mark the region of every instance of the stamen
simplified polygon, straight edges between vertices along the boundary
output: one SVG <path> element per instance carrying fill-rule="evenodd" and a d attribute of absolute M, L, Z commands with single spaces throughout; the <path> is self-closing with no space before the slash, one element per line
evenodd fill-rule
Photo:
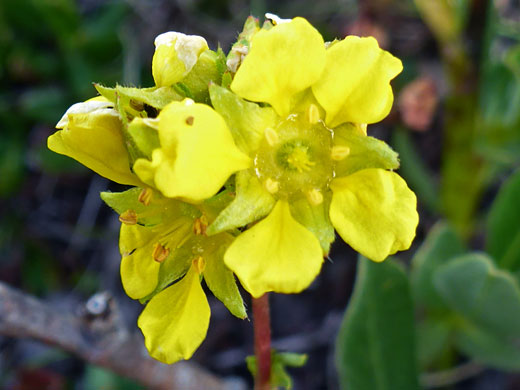
<path fill-rule="evenodd" d="M 206 231 L 208 224 L 207 219 L 205 215 L 203 215 L 199 218 L 194 219 L 193 232 L 196 235 L 206 235 Z"/>
<path fill-rule="evenodd" d="M 307 117 L 308 121 L 312 124 L 314 124 L 318 123 L 321 118 L 320 119 L 320 115 L 319 108 L 314 104 L 310 104 L 309 108 L 308 109 Z"/>
<path fill-rule="evenodd" d="M 304 171 L 308 171 L 317 164 L 309 159 L 308 153 L 306 148 L 296 147 L 291 153 L 287 159 L 287 162 L 295 168 L 301 173 Z"/>
<path fill-rule="evenodd" d="M 278 192 L 280 183 L 277 181 L 270 179 L 272 178 L 267 178 L 267 179 L 264 184 L 266 189 L 269 193 L 274 194 Z"/>
<path fill-rule="evenodd" d="M 274 129 L 270 128 L 266 128 L 264 133 L 267 141 L 270 146 L 272 146 L 276 145 L 279 141 L 279 137 L 277 133 Z"/>
<path fill-rule="evenodd" d="M 340 161 L 347 157 L 350 153 L 350 148 L 347 146 L 333 146 L 331 150 L 331 158 L 336 161 Z"/>
<path fill-rule="evenodd" d="M 170 252 L 170 249 L 166 248 L 159 243 L 156 243 L 154 247 L 152 256 L 155 261 L 159 263 L 161 263 L 165 261 L 168 256 Z"/>
<path fill-rule="evenodd" d="M 204 269 L 205 269 L 206 263 L 203 257 L 200 256 L 194 259 L 193 260 L 193 264 L 195 267 L 195 268 L 199 274 L 199 275 L 203 273 Z"/>
<path fill-rule="evenodd" d="M 308 201 L 313 205 L 315 206 L 320 205 L 323 201 L 323 196 L 320 190 L 316 189 L 312 189 L 306 193 Z"/>
<path fill-rule="evenodd" d="M 130 209 L 120 214 L 119 219 L 120 222 L 125 224 L 128 225 L 133 225 L 137 224 L 137 215 L 135 211 Z"/>
<path fill-rule="evenodd" d="M 149 188 L 143 188 L 138 197 L 138 201 L 147 206 L 150 204 L 153 194 L 153 190 L 152 190 Z"/>

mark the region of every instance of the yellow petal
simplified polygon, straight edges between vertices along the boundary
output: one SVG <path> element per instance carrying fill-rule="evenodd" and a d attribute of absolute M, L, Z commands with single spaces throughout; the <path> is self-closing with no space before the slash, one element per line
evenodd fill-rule
<path fill-rule="evenodd" d="M 188 35 L 176 32 L 167 32 L 156 37 L 155 42 L 156 49 L 152 61 L 152 73 L 157 87 L 170 86 L 182 80 L 191 70 L 197 61 L 201 53 L 208 49 L 207 43 L 203 37 Z"/>
<path fill-rule="evenodd" d="M 307 287 L 313 281 L 320 271 L 323 261 L 322 249 L 318 240 L 313 234 L 295 220 L 291 215 L 288 202 L 280 200 L 267 217 L 237 237 L 225 254 L 224 259 L 226 264 L 237 276 L 246 290 L 254 297 L 259 297 L 269 291 L 284 293 L 298 293 Z"/>
<path fill-rule="evenodd" d="M 246 99 L 258 102 L 266 102 L 272 105 L 280 116 L 284 117 L 289 115 L 291 99 L 295 94 L 307 88 L 317 81 L 323 70 L 325 62 L 325 51 L 323 39 L 317 30 L 313 27 L 303 18 L 295 18 L 290 22 L 277 25 L 269 30 L 262 30 L 255 34 L 252 40 L 250 51 L 239 68 L 231 85 L 231 90 Z"/>
<path fill-rule="evenodd" d="M 48 138 L 48 146 L 50 150 L 71 157 L 100 175 L 121 184 L 142 186 L 142 182 L 130 171 L 130 165 L 121 130 L 122 125 L 116 111 L 106 107 L 91 112 L 83 113 L 69 113 L 65 121 L 63 117 L 60 123 L 65 127 Z M 98 102 L 84 102 L 91 105 L 102 103 Z"/>
<path fill-rule="evenodd" d="M 361 38 L 354 36 L 348 36 L 343 40 L 333 45 L 326 51 L 326 66 L 321 78 L 312 88 L 317 99 L 326 111 L 326 121 L 329 126 L 334 127 L 344 122 L 365 123 L 376 123 L 388 115 L 393 102 L 393 93 L 389 82 L 402 71 L 402 64 L 400 60 L 389 53 L 379 48 L 377 41 L 373 37 Z"/>
<path fill-rule="evenodd" d="M 166 197 L 178 197 L 192 201 L 197 202 L 212 196 L 222 187 L 231 174 L 237 171 L 248 168 L 251 163 L 250 158 L 239 150 L 234 143 L 232 136 L 223 118 L 210 107 L 203 104 L 187 104 L 187 102 L 172 102 L 159 114 L 159 137 L 162 149 L 154 151 L 151 162 L 144 160 L 134 167 L 135 171 L 139 176 L 143 175 L 143 180 L 149 180 L 153 172 L 155 185 Z"/>
<path fill-rule="evenodd" d="M 153 260 L 152 255 L 157 236 L 152 229 L 143 227 L 138 225 L 128 225 L 122 224 L 120 232 L 120 249 L 122 256 L 120 270 L 123 287 L 127 295 L 133 299 L 139 299 L 144 297 L 154 291 L 158 281 L 160 263 Z"/>
<path fill-rule="evenodd" d="M 344 241 L 357 251 L 368 258 L 378 262 L 382 261 L 388 256 L 400 250 L 405 250 L 409 248 L 415 236 L 415 231 L 418 223 L 417 204 L 416 196 L 407 186 L 406 182 L 396 173 L 379 169 L 365 169 L 348 176 L 333 180 L 331 187 L 333 193 L 330 211 L 330 217 L 333 224 Z"/>
<path fill-rule="evenodd" d="M 143 311 L 138 320 L 138 325 L 145 337 L 145 345 L 152 357 L 167 364 L 171 364 L 182 359 L 189 359 L 205 338 L 209 324 L 210 316 L 210 308 L 205 294 L 200 284 L 199 275 L 193 265 L 182 280 L 153 297 Z"/>

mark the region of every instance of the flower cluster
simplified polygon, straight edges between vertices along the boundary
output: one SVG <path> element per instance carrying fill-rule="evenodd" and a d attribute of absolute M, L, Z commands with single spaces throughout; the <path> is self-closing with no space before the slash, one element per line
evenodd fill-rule
<path fill-rule="evenodd" d="M 247 317 L 234 275 L 254 298 L 268 292 L 297 293 L 308 287 L 318 274 L 337 231 L 344 241 L 372 261 L 381 261 L 397 251 L 410 248 L 418 221 L 415 196 L 400 176 L 392 171 L 399 167 L 398 155 L 385 143 L 367 135 L 367 125 L 383 120 L 394 102 L 390 82 L 402 69 L 401 61 L 379 47 L 375 39 L 351 36 L 328 43 L 304 18 L 267 20 L 262 27 L 251 16 L 229 54 L 209 50 L 204 38 L 171 32 L 158 36 L 151 68 L 156 86 L 142 89 L 118 86 L 112 88 L 96 85 L 100 96 L 71 106 L 57 126 L 60 130 L 48 139 L 49 148 L 75 159 L 106 178 L 135 187 L 121 193 L 102 193 L 102 199 L 120 215 L 121 278 L 127 295 L 146 304 L 138 321 L 151 356 L 168 363 L 190 358 L 205 337 L 211 313 L 201 282 L 238 318 Z"/>

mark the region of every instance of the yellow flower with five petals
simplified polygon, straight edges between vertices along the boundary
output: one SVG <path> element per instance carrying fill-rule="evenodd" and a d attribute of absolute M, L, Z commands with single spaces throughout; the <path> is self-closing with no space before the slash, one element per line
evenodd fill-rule
<path fill-rule="evenodd" d="M 297 18 L 257 32 L 251 40 L 249 52 L 238 69 L 230 87 L 232 92 L 217 86 L 209 87 L 213 106 L 226 120 L 239 147 L 254 160 L 254 168 L 236 173 L 237 196 L 207 230 L 212 235 L 228 229 L 255 223 L 237 237 L 225 254 L 225 262 L 255 298 L 269 291 L 295 293 L 305 289 L 315 278 L 334 238 L 334 226 L 342 238 L 356 250 L 374 261 L 382 261 L 389 255 L 409 248 L 414 237 L 418 219 L 415 196 L 401 177 L 392 171 L 399 166 L 397 155 L 384 143 L 366 135 L 366 125 L 380 121 L 389 113 L 393 100 L 390 82 L 402 69 L 401 61 L 379 47 L 375 39 L 350 36 L 326 45 L 319 33 L 304 18 Z M 246 101 L 270 104 L 271 108 Z"/>

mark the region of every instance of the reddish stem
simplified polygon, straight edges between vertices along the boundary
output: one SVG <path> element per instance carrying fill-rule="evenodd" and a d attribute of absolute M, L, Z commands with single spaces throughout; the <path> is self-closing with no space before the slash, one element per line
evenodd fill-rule
<path fill-rule="evenodd" d="M 271 339 L 270 316 L 268 292 L 259 298 L 252 298 L 254 329 L 254 347 L 258 370 L 255 379 L 255 390 L 270 390 L 271 388 L 270 382 L 271 372 Z"/>

